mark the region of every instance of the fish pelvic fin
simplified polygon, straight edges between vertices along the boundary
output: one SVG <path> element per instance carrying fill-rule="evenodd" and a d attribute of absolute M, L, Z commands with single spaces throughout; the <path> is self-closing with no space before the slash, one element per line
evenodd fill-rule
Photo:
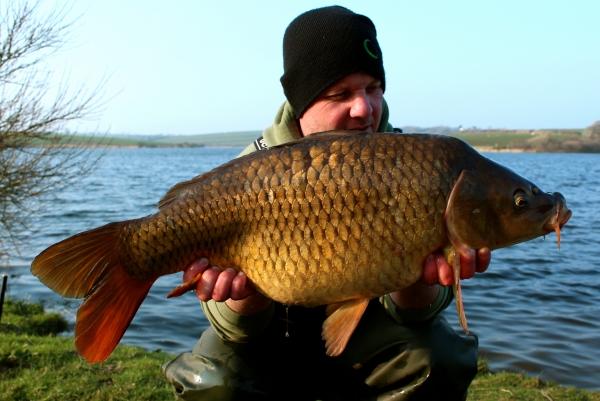
<path fill-rule="evenodd" d="M 119 222 L 109 224 L 68 238 L 50 247 L 37 256 L 32 263 L 31 272 L 43 283 L 61 296 L 73 298 L 85 298 L 77 313 L 75 328 L 75 342 L 78 352 L 91 363 L 104 362 L 117 345 L 156 278 L 149 280 L 138 280 L 127 273 L 122 266 L 117 249 L 119 239 L 124 227 L 128 222 Z"/>
<path fill-rule="evenodd" d="M 334 357 L 340 355 L 344 350 L 352 334 L 356 328 L 369 303 L 370 298 L 360 298 L 339 303 L 328 305 L 326 312 L 329 317 L 324 321 L 322 329 L 322 337 L 326 342 L 326 355 Z"/>
<path fill-rule="evenodd" d="M 167 298 L 179 297 L 185 293 L 196 289 L 199 281 L 201 280 L 203 273 L 199 273 L 194 277 L 190 280 L 178 286 L 169 293 L 166 297 Z"/>

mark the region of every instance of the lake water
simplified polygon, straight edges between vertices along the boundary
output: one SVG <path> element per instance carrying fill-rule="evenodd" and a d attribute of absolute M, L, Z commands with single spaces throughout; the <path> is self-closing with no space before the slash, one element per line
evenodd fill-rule
<path fill-rule="evenodd" d="M 471 331 L 480 337 L 480 355 L 488 358 L 492 369 L 522 372 L 566 385 L 600 390 L 600 154 L 519 154 L 491 153 L 486 155 L 533 181 L 545 192 L 560 191 L 565 197 L 574 216 L 563 229 L 560 252 L 554 234 L 505 249 L 494 251 L 491 265 L 487 272 L 462 283 L 466 313 Z M 35 223 L 42 229 L 20 259 L 11 260 L 10 267 L 0 266 L 0 272 L 9 274 L 8 296 L 36 300 L 46 300 L 53 309 L 63 311 L 73 324 L 79 300 L 64 300 L 50 291 L 28 272 L 32 258 L 48 246 L 76 233 L 114 221 L 140 217 L 155 212 L 157 202 L 172 185 L 209 170 L 235 157 L 241 149 L 197 148 L 193 149 L 110 149 L 98 169 L 80 183 L 59 194 Z M 159 278 L 123 338 L 122 343 L 141 346 L 149 350 L 161 349 L 166 352 L 178 353 L 190 350 L 208 324 L 194 295 L 188 293 L 180 298 L 166 300 L 165 296 L 181 281 L 181 274 Z M 444 315 L 460 332 L 455 309 L 452 305 Z"/>

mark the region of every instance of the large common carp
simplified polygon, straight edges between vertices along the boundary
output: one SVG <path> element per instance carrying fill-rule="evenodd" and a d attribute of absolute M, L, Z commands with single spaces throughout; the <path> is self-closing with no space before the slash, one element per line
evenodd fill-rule
<path fill-rule="evenodd" d="M 283 304 L 308 306 L 331 305 L 322 330 L 329 356 L 341 353 L 370 300 L 410 285 L 421 278 L 424 259 L 437 249 L 443 249 L 455 268 L 455 289 L 460 289 L 457 271 L 458 253 L 466 254 L 483 247 L 495 249 L 526 241 L 555 231 L 558 235 L 571 214 L 561 193 L 548 194 L 512 171 L 480 155 L 466 143 L 455 138 L 431 135 L 374 134 L 340 131 L 312 135 L 297 141 L 239 158 L 173 188 L 159 201 L 157 213 L 143 218 L 110 224 L 75 235 L 44 250 L 32 263 L 31 272 L 54 291 L 65 297 L 85 298 L 77 313 L 74 341 L 80 354 L 91 362 L 104 361 L 118 343 L 157 277 L 184 270 L 192 261 L 205 255 L 213 265 L 243 271 L 261 293 Z"/>

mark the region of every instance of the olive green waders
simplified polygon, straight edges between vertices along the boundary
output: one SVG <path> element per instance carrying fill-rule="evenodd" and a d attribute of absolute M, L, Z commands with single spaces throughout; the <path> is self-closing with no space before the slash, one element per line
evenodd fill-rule
<path fill-rule="evenodd" d="M 377 300 L 372 300 L 345 350 L 339 357 L 327 357 L 321 335 L 321 324 L 325 317 L 324 307 L 309 309 L 291 306 L 287 312 L 284 306 L 277 304 L 269 326 L 263 334 L 248 343 L 236 343 L 222 340 L 211 327 L 205 331 L 191 353 L 185 353 L 163 366 L 166 377 L 173 386 L 177 399 L 188 400 L 465 400 L 468 387 L 477 372 L 477 338 L 473 336 L 460 336 L 452 329 L 444 318 L 439 316 L 427 321 L 410 325 L 400 325 L 386 313 L 383 307 Z"/>

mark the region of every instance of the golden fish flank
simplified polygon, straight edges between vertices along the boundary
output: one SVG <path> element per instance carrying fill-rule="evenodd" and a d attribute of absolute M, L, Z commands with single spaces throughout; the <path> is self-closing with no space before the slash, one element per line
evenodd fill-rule
<path fill-rule="evenodd" d="M 435 204 L 442 204 L 450 184 L 442 180 L 443 173 L 430 178 L 435 156 L 430 152 L 427 160 L 424 150 L 410 146 L 412 155 L 407 152 L 403 165 L 398 165 L 394 149 L 379 152 L 361 147 L 361 140 L 343 142 L 335 141 L 326 149 L 319 140 L 307 149 L 284 148 L 276 155 L 266 155 L 185 192 L 185 198 L 171 203 L 164 212 L 174 211 L 172 220 L 174 228 L 188 224 L 179 211 L 186 208 L 196 213 L 197 229 L 183 229 L 182 233 L 191 233 L 191 239 L 182 234 L 180 241 L 184 244 L 207 238 L 206 242 L 197 244 L 214 264 L 224 267 L 242 268 L 262 292 L 283 303 L 310 306 L 364 296 L 372 297 L 401 288 L 417 280 L 421 272 L 416 259 L 422 259 L 430 249 L 443 245 L 443 207 L 438 209 Z M 165 229 L 149 234 L 154 247 L 144 246 L 148 253 L 134 263 L 130 273 L 144 265 L 144 259 L 168 261 L 179 256 L 189 258 L 189 252 L 174 253 L 180 246 L 170 246 L 178 234 L 159 213 L 157 226 Z M 145 230 L 143 222 L 129 237 L 141 236 L 139 240 L 132 240 L 125 252 L 135 254 Z M 398 245 L 412 251 L 398 255 Z M 418 160 L 427 161 L 424 169 L 419 169 Z M 306 288 L 314 294 L 306 296 Z M 391 146 L 387 141 L 382 148 Z M 201 206 L 197 199 L 204 199 Z"/>
<path fill-rule="evenodd" d="M 345 302 L 343 307 L 329 308 L 331 315 L 324 324 L 324 336 L 330 356 L 342 352 L 369 299 L 398 290 L 420 279 L 424 257 L 440 247 L 448 254 L 467 253 L 482 247 L 499 248 L 559 230 L 571 215 L 561 194 L 542 193 L 530 182 L 479 154 L 461 140 L 439 136 L 327 132 L 237 159 L 171 189 L 159 203 L 159 212 L 145 218 L 110 224 L 72 237 L 49 248 L 33 260 L 32 273 L 61 296 L 86 297 L 78 313 L 75 342 L 80 353 L 90 361 L 102 361 L 112 352 L 156 278 L 182 270 L 198 257 L 205 256 L 216 266 L 244 271 L 262 293 L 283 304 L 312 306 Z M 527 199 L 526 207 L 516 208 L 513 198 L 517 192 Z M 192 281 L 173 292 L 177 295 L 194 286 Z M 459 292 L 457 307 L 461 308 Z"/>

